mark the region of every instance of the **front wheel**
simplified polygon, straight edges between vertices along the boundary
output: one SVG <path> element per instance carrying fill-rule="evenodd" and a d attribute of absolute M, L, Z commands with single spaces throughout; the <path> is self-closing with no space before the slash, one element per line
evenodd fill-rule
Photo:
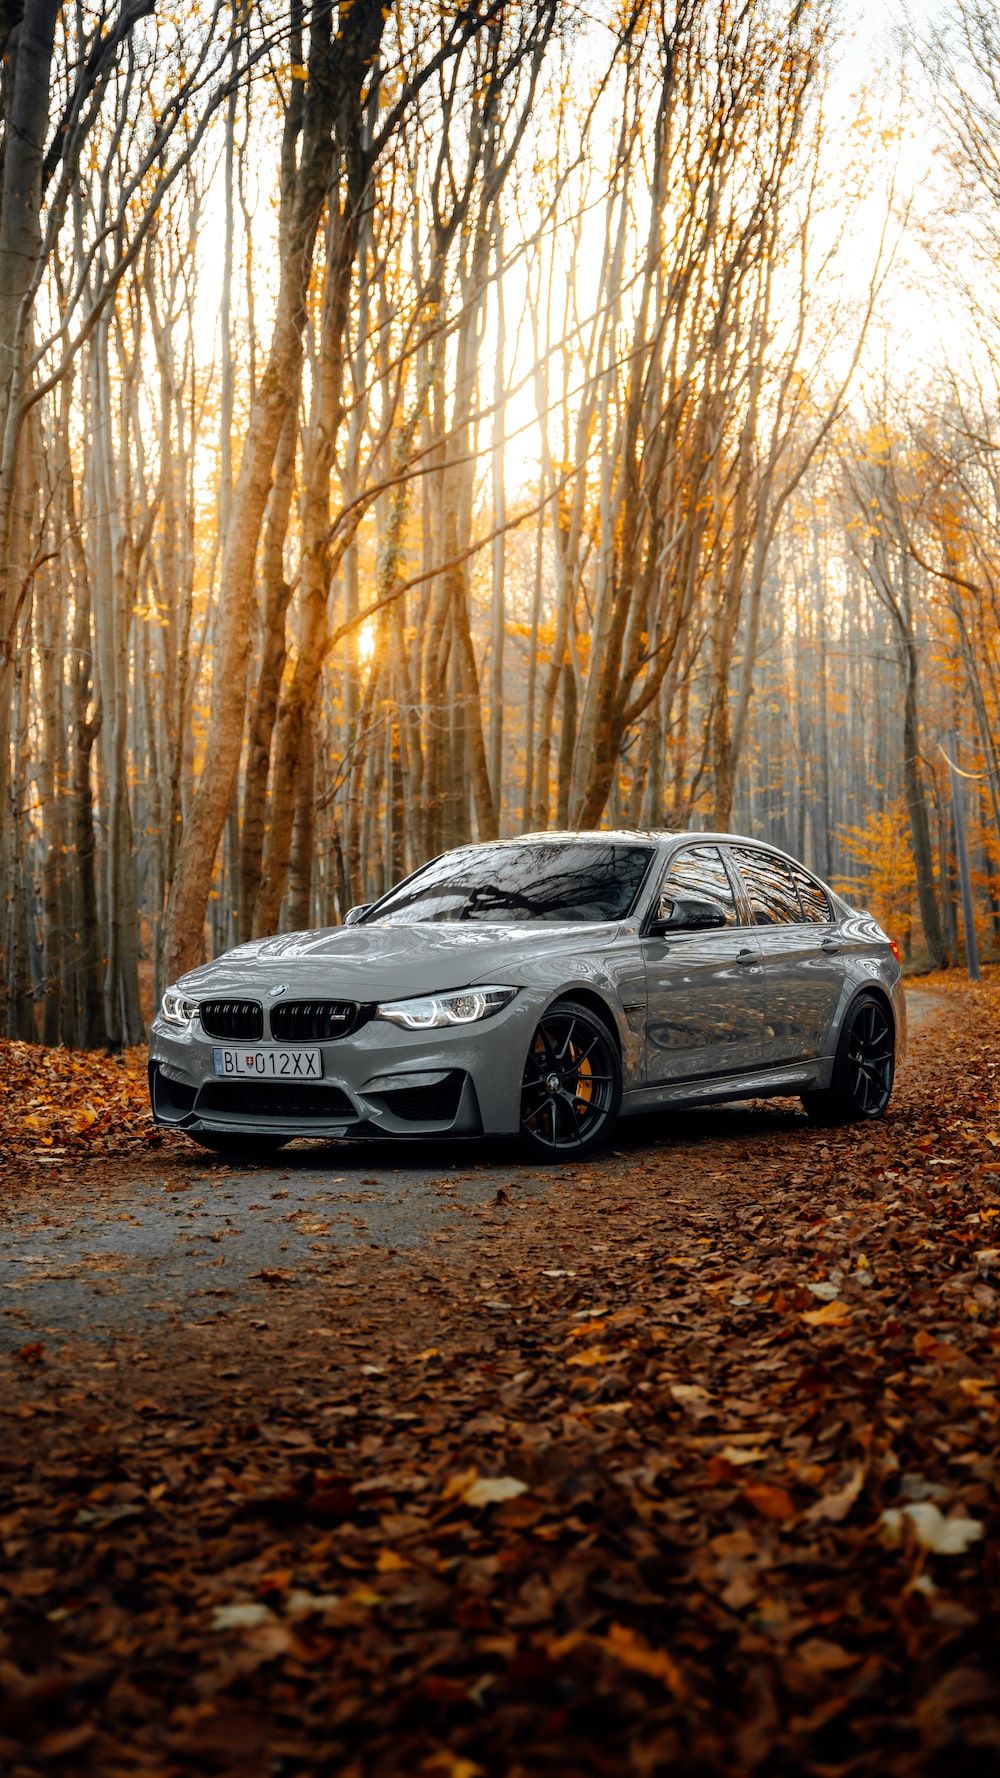
<path fill-rule="evenodd" d="M 884 1114 L 890 1098 L 894 1079 L 895 1043 L 893 1023 L 884 1003 L 873 994 L 862 994 L 850 1008 L 839 1040 L 830 1088 L 801 1095 L 809 1117 L 819 1122 L 834 1124 L 876 1119 Z"/>
<path fill-rule="evenodd" d="M 569 999 L 555 1003 L 540 1020 L 529 1049 L 522 1080 L 520 1135 L 522 1149 L 536 1158 L 555 1159 L 582 1158 L 609 1140 L 619 1116 L 622 1096 L 622 1067 L 616 1043 L 609 1027 L 591 1009 Z"/>

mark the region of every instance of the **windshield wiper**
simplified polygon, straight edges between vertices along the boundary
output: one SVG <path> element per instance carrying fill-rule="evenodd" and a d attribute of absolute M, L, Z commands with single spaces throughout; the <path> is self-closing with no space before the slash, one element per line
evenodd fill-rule
<path fill-rule="evenodd" d="M 473 918 L 478 911 L 518 910 L 531 917 L 544 917 L 545 913 L 554 910 L 556 904 L 539 902 L 526 895 L 503 890 L 494 884 L 477 885 L 469 890 L 466 904 L 457 917 L 461 920 Z"/>

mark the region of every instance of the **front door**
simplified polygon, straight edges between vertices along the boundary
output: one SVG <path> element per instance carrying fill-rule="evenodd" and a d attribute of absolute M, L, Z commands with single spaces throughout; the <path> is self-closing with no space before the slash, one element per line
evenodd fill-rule
<path fill-rule="evenodd" d="M 727 924 L 718 928 L 643 937 L 647 995 L 646 1087 L 702 1077 L 747 1072 L 760 1066 L 763 1049 L 764 994 L 758 935 L 753 928 L 740 924 L 734 891 L 717 845 L 696 843 L 685 847 L 671 857 L 658 893 L 697 897 L 715 902 L 722 909 Z"/>

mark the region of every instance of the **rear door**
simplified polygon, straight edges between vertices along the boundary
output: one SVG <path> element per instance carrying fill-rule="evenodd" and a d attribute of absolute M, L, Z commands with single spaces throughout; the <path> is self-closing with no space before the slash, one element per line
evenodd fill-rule
<path fill-rule="evenodd" d="M 763 1047 L 764 998 L 758 934 L 740 920 L 733 884 L 717 845 L 694 843 L 672 855 L 653 901 L 654 910 L 662 891 L 714 900 L 724 913 L 726 925 L 713 929 L 645 936 L 642 941 L 647 993 L 646 1086 L 706 1076 L 747 1071 L 760 1065 Z"/>
<path fill-rule="evenodd" d="M 770 1065 L 809 1060 L 825 1054 L 843 984 L 843 957 L 832 908 L 823 887 L 802 868 L 762 849 L 734 846 L 727 848 L 742 882 L 761 946 L 764 982 L 764 1062 Z"/>

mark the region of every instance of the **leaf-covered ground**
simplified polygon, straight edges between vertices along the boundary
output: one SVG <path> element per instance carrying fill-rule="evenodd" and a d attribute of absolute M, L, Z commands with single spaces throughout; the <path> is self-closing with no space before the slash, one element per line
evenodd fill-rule
<path fill-rule="evenodd" d="M 78 1051 L 0 1040 L 0 1160 L 4 1172 L 36 1174 L 41 1168 L 126 1154 L 138 1157 L 162 1146 L 163 1136 L 150 1120 L 145 1048 L 132 1049 L 116 1056 L 94 1051 Z"/>
<path fill-rule="evenodd" d="M 935 1005 L 883 1126 L 822 1133 L 790 1113 L 711 1119 L 539 1181 L 517 1173 L 422 1246 L 332 1248 L 316 1211 L 307 1261 L 271 1267 L 205 1317 L 139 1317 L 112 1342 L 4 1334 L 0 1487 L 0 1766 L 14 1774 L 384 1778 L 528 1778 L 544 1774 L 976 1775 L 1000 1766 L 997 1430 L 1000 1365 L 1000 983 L 976 989 L 935 983 Z M 38 1168 L 39 1221 L 57 1220 L 80 1184 L 72 1166 Z M 126 1218 L 139 1161 L 106 1168 L 106 1199 Z M 192 1165 L 170 1145 L 155 1157 L 164 1192 Z M 227 1169 L 199 1160 L 199 1189 L 223 1191 Z M 105 1168 L 76 1169 L 93 1195 Z"/>

